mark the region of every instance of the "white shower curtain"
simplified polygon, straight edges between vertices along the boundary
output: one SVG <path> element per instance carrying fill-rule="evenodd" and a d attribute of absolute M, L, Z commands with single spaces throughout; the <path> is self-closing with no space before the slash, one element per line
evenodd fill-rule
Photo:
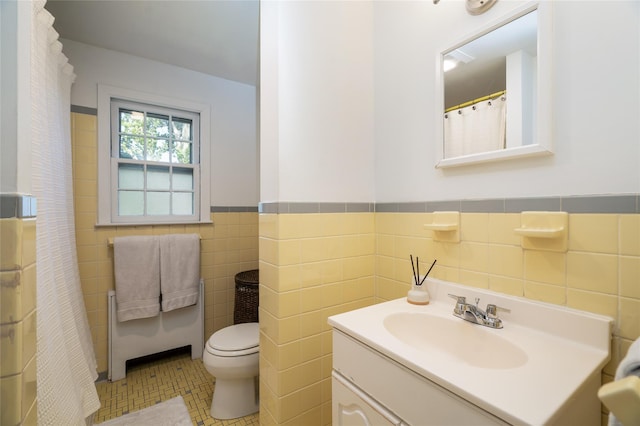
<path fill-rule="evenodd" d="M 483 152 L 498 150 L 505 148 L 506 116 L 506 97 L 501 97 L 462 108 L 445 113 L 444 125 L 445 143 L 445 158 L 449 158 Z"/>
<path fill-rule="evenodd" d="M 97 377 L 95 356 L 80 284 L 76 250 L 73 202 L 71 144 L 70 133 L 70 88 L 74 79 L 73 68 L 62 53 L 62 46 L 52 25 L 53 17 L 44 8 L 45 0 L 32 1 L 33 9 L 31 35 L 31 70 L 33 191 L 38 203 L 36 229 L 37 308 L 37 401 L 38 425 L 86 425 L 86 419 L 99 408 L 100 404 L 94 382 Z"/>

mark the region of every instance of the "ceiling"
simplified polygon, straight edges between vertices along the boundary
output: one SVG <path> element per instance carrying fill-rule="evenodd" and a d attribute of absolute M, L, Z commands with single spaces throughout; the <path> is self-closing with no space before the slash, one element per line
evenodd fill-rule
<path fill-rule="evenodd" d="M 259 54 L 259 0 L 49 0 L 46 7 L 55 18 L 54 27 L 62 38 L 84 43 L 174 65 L 226 79 L 256 86 L 258 78 Z"/>

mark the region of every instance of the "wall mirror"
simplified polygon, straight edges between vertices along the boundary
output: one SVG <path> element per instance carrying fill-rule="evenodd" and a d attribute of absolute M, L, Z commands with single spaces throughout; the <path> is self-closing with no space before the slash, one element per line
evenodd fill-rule
<path fill-rule="evenodd" d="M 436 122 L 439 160 L 436 167 L 442 168 L 525 157 L 551 154 L 551 11 L 549 2 L 528 3 L 512 11 L 509 15 L 489 24 L 480 30 L 440 50 L 437 58 L 436 93 L 438 100 Z"/>

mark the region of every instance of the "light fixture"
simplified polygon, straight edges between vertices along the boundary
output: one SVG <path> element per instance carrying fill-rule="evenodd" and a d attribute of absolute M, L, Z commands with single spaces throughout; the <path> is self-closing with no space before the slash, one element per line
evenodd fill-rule
<path fill-rule="evenodd" d="M 483 13 L 490 9 L 498 0 L 466 0 L 466 9 L 469 14 L 474 15 L 478 15 Z M 441 0 L 433 0 L 433 4 L 438 4 Z"/>
<path fill-rule="evenodd" d="M 444 55 L 443 62 L 443 71 L 446 72 L 456 67 L 460 64 L 464 64 L 472 61 L 476 58 L 464 52 L 460 49 L 456 49 L 451 51 Z"/>

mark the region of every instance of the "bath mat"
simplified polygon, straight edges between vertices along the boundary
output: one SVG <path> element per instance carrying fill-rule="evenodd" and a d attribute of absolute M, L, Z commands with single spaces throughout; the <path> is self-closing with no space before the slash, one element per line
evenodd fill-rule
<path fill-rule="evenodd" d="M 178 396 L 169 400 L 163 402 L 107 421 L 99 424 L 103 426 L 125 426 L 138 425 L 142 426 L 146 425 L 161 426 L 191 426 L 193 425 L 187 408 L 182 397 Z"/>

